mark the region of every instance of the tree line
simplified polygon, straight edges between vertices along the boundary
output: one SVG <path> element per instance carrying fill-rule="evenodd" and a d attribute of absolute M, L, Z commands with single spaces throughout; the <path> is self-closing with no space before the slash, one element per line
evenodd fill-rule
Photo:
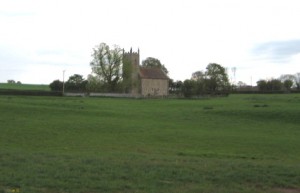
<path fill-rule="evenodd" d="M 291 74 L 285 74 L 280 76 L 279 78 L 267 80 L 260 80 L 257 82 L 257 86 L 259 91 L 291 91 L 292 89 L 299 90 L 300 90 L 300 73 L 297 73 L 293 75 Z"/>
<path fill-rule="evenodd" d="M 104 43 L 101 43 L 93 48 L 92 55 L 91 53 L 92 59 L 90 65 L 92 72 L 85 80 L 81 74 L 75 74 L 69 77 L 69 79 L 65 82 L 58 80 L 54 80 L 50 85 L 51 90 L 56 91 L 61 91 L 64 89 L 68 92 L 104 92 L 125 93 L 129 91 L 130 84 L 132 84 L 129 77 L 131 77 L 131 69 L 123 68 L 126 66 L 131 66 L 123 64 L 129 61 L 123 61 L 123 49 L 116 45 L 111 47 Z M 247 87 L 245 83 L 240 82 L 236 85 L 231 85 L 225 68 L 219 64 L 215 63 L 209 63 L 207 66 L 205 71 L 197 71 L 192 74 L 191 78 L 183 81 L 174 81 L 170 78 L 169 85 L 169 90 L 170 94 L 173 94 L 186 97 L 195 97 L 210 94 L 226 94 L 237 88 Z M 292 75 L 289 74 L 283 75 L 276 79 L 266 80 L 259 80 L 257 83 L 257 89 L 260 91 L 288 91 L 292 89 L 296 89 L 300 90 L 300 73 Z M 162 69 L 162 71 L 168 74 L 167 68 L 158 59 L 151 57 L 149 57 L 142 61 L 142 67 L 157 67 Z"/>
<path fill-rule="evenodd" d="M 182 82 L 183 81 L 177 81 L 175 82 L 171 79 L 169 85 L 170 89 L 169 90 L 171 94 L 182 95 L 187 98 L 200 96 L 203 95 L 215 95 L 219 94 L 226 95 L 230 89 L 230 85 L 228 77 L 228 75 L 225 68 L 219 64 L 215 63 L 211 63 L 206 67 L 206 71 L 198 71 L 193 73 L 191 79 L 187 79 Z"/>

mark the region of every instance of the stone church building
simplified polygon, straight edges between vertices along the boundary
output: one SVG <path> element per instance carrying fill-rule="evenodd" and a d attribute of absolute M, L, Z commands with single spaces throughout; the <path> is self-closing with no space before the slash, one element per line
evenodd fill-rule
<path fill-rule="evenodd" d="M 125 83 L 126 81 L 127 86 L 126 91 L 134 95 L 140 95 L 144 97 L 163 97 L 168 95 L 169 83 L 169 79 L 167 75 L 159 68 L 153 67 L 140 67 L 140 55 L 139 51 L 133 53 L 131 48 L 130 52 L 123 52 L 123 79 Z"/>

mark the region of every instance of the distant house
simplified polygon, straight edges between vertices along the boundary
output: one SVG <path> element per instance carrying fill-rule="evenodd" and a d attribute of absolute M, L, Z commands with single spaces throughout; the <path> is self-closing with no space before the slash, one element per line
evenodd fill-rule
<path fill-rule="evenodd" d="M 132 52 L 132 48 L 129 52 L 123 52 L 123 78 L 126 83 L 127 81 L 127 87 L 126 91 L 134 95 L 139 95 L 145 97 L 160 97 L 167 96 L 168 94 L 169 83 L 169 79 L 167 75 L 159 68 L 155 67 L 142 67 L 138 64 L 140 63 L 139 56 L 139 52 Z"/>

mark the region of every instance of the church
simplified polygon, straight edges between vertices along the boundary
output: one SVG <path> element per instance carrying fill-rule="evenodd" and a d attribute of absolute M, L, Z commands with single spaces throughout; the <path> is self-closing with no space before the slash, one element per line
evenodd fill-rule
<path fill-rule="evenodd" d="M 136 96 L 149 97 L 164 97 L 168 95 L 169 83 L 169 79 L 167 75 L 159 68 L 155 67 L 140 67 L 140 52 L 133 52 L 131 48 L 129 53 L 123 50 L 123 79 L 126 84 L 126 92 Z"/>

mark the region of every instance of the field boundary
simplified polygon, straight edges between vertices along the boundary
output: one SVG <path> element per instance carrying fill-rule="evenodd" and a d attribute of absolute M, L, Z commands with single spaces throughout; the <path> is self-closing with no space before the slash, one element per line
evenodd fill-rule
<path fill-rule="evenodd" d="M 62 96 L 62 92 L 51 91 L 37 90 L 26 90 L 10 89 L 0 89 L 0 95 L 12 95 L 35 96 Z"/>

